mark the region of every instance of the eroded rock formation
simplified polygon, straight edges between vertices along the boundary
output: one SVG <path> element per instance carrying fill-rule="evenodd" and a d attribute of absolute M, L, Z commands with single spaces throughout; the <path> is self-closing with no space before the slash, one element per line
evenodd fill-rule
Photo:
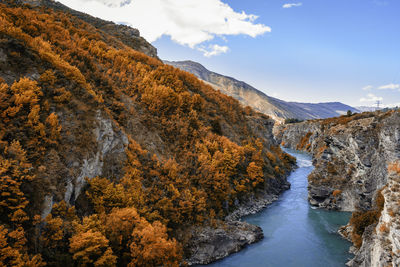
<path fill-rule="evenodd" d="M 398 174 L 388 173 L 388 166 L 400 160 L 400 113 L 396 111 L 383 112 L 365 113 L 324 120 L 317 120 L 277 126 L 274 130 L 277 141 L 282 145 L 289 148 L 307 151 L 313 155 L 313 164 L 315 168 L 309 176 L 309 198 L 310 204 L 320 208 L 358 212 L 356 217 L 354 212 L 352 221 L 365 220 L 366 227 L 362 226 L 360 230 L 362 235 L 362 245 L 359 249 L 354 246 L 352 250 L 357 256 L 347 264 L 354 266 L 398 266 L 398 241 L 400 237 L 396 222 L 399 218 L 397 193 L 398 187 Z M 358 244 L 356 234 L 353 234 L 353 227 L 350 223 L 342 232 L 347 233 L 348 238 Z M 381 191 L 384 198 L 383 211 L 377 206 L 377 196 Z M 378 217 L 378 220 L 370 219 L 374 216 Z M 388 210 L 393 211 L 388 216 Z"/>

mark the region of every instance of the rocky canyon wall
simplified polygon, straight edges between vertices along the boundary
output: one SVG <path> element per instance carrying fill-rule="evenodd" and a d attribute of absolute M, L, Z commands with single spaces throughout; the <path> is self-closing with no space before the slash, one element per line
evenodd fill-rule
<path fill-rule="evenodd" d="M 354 266 L 399 266 L 398 248 L 400 233 L 396 226 L 399 218 L 397 193 L 399 177 L 396 167 L 400 157 L 400 113 L 396 111 L 365 113 L 323 120 L 316 120 L 299 123 L 276 126 L 274 132 L 277 140 L 282 146 L 294 149 L 306 151 L 312 154 L 314 169 L 308 178 L 309 182 L 309 201 L 311 205 L 321 208 L 354 212 L 350 224 L 341 230 L 347 233 L 347 237 L 356 244 L 351 250 L 357 256 L 347 265 Z M 383 207 L 379 207 L 377 199 L 380 193 L 384 199 Z"/>

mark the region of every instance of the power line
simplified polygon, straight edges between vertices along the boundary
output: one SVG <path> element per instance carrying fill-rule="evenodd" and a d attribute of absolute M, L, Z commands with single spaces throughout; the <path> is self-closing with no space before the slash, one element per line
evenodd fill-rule
<path fill-rule="evenodd" d="M 381 109 L 380 108 L 381 101 L 379 100 L 376 101 L 377 109 Z"/>

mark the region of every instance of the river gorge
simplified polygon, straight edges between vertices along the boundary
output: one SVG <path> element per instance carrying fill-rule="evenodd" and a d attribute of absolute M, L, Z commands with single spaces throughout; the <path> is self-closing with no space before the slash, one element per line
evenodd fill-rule
<path fill-rule="evenodd" d="M 347 261 L 351 259 L 352 255 L 348 253 L 351 243 L 341 237 L 337 232 L 339 227 L 346 224 L 350 217 L 350 213 L 346 212 L 330 211 L 312 208 L 307 199 L 307 177 L 313 169 L 311 155 L 292 150 L 285 149 L 286 152 L 297 158 L 298 168 L 292 172 L 288 179 L 291 184 L 291 188 L 282 194 L 280 198 L 263 211 L 243 218 L 246 222 L 260 226 L 264 233 L 264 239 L 222 260 L 209 265 L 214 267 L 221 266 L 299 266 L 344 266 Z"/>

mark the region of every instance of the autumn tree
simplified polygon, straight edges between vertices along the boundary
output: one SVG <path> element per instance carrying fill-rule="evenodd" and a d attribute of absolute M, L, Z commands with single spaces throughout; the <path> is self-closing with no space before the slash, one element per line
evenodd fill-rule
<path fill-rule="evenodd" d="M 130 206 L 131 200 L 126 190 L 122 184 L 116 184 L 110 181 L 106 178 L 96 177 L 89 180 L 88 178 L 89 187 L 86 193 L 88 199 L 92 202 L 97 213 L 108 213 L 114 208 L 122 208 Z"/>
<path fill-rule="evenodd" d="M 60 132 L 62 128 L 60 124 L 59 125 L 58 116 L 54 113 L 52 113 L 47 117 L 46 122 L 49 126 L 49 138 L 51 141 L 52 142 L 56 142 L 60 137 Z"/>
<path fill-rule="evenodd" d="M 130 247 L 126 245 L 131 243 L 132 236 L 132 232 L 140 221 L 142 220 L 138 214 L 135 208 L 124 208 L 122 209 L 114 208 L 111 213 L 106 216 L 105 224 L 105 231 L 106 235 L 110 241 L 110 245 L 115 253 L 118 257 L 119 265 L 125 265 L 129 263 L 131 259 L 129 248 Z"/>
<path fill-rule="evenodd" d="M 100 267 L 111 266 L 116 266 L 116 256 L 114 256 L 112 250 L 109 246 L 109 242 L 105 236 L 99 232 L 91 230 L 77 234 L 71 237 L 70 242 L 70 251 L 73 255 L 73 259 L 77 262 L 79 266 L 96 266 Z"/>
<path fill-rule="evenodd" d="M 0 225 L 0 266 L 16 266 L 20 267 L 24 266 L 37 267 L 46 266 L 40 255 L 29 255 L 25 246 L 25 240 L 23 236 L 23 232 L 17 231 L 10 232 L 4 225 Z"/>
<path fill-rule="evenodd" d="M 37 82 L 32 80 L 28 78 L 21 78 L 18 82 L 14 83 L 11 87 L 11 91 L 12 91 L 15 97 L 15 104 L 20 106 L 21 108 L 23 104 L 28 104 L 32 107 L 39 102 L 39 98 L 43 95 L 43 93 L 37 83 Z"/>
<path fill-rule="evenodd" d="M 130 248 L 132 260 L 128 266 L 178 266 L 181 259 L 177 242 L 173 239 L 168 239 L 168 236 L 166 232 L 166 227 L 157 221 L 151 224 L 143 220 L 141 220 L 132 232 L 132 241 L 130 245 Z"/>
<path fill-rule="evenodd" d="M 72 263 L 72 259 L 68 249 L 69 245 L 69 240 L 76 231 L 76 225 L 80 222 L 75 212 L 75 208 L 70 206 L 65 201 L 61 201 L 53 205 L 51 213 L 43 220 L 42 231 L 40 238 L 41 245 L 43 248 L 43 255 L 49 264 L 57 264 L 57 262 L 61 260 L 66 263 Z"/>
<path fill-rule="evenodd" d="M 19 225 L 28 220 L 25 210 L 29 202 L 22 190 L 22 185 L 30 182 L 35 178 L 31 171 L 32 166 L 28 161 L 25 152 L 18 141 L 14 141 L 0 153 L 0 208 L 1 220 L 2 222 L 15 223 Z"/>

